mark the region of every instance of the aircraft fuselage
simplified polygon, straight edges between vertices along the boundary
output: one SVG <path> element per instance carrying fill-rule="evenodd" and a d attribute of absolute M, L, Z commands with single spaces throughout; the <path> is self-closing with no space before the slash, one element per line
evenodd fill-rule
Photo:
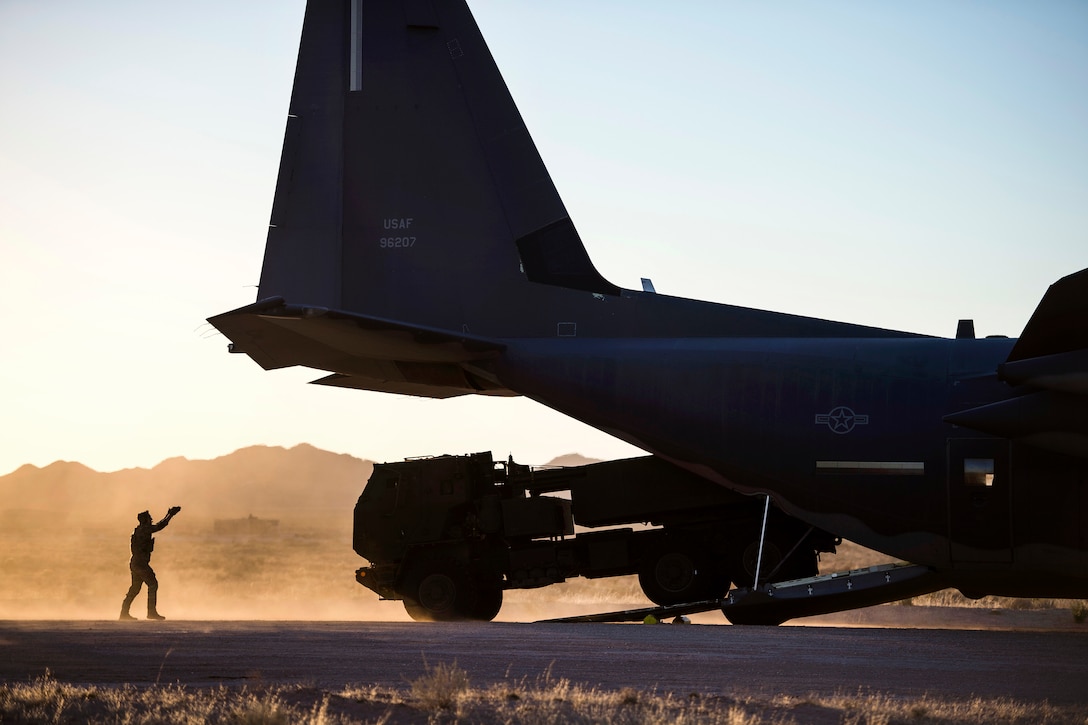
<path fill-rule="evenodd" d="M 792 515 L 892 556 L 944 570 L 986 571 L 1053 562 L 1056 573 L 1085 558 L 1080 533 L 1082 477 L 1053 460 L 1055 456 L 941 421 L 944 415 L 1012 397 L 1015 392 L 994 373 L 1015 342 L 1007 339 L 670 338 L 666 339 L 506 340 L 507 352 L 494 364 L 497 377 L 508 387 L 739 492 L 771 494 L 777 505 Z M 1040 526 L 1037 521 L 1065 515 L 1069 525 Z"/>

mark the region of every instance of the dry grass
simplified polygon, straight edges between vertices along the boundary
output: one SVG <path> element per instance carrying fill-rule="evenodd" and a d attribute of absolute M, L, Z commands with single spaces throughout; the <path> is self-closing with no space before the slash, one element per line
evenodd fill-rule
<path fill-rule="evenodd" d="M 47 674 L 26 684 L 0 684 L 0 723 L 110 723 L 172 725 L 196 725 L 204 723 L 230 723 L 234 725 L 334 725 L 339 723 L 386 722 L 384 714 L 368 720 L 330 713 L 331 694 L 311 688 L 297 687 L 276 687 L 257 690 L 224 688 L 192 689 L 177 685 L 140 688 L 130 686 L 116 687 L 100 687 L 62 683 Z"/>
<path fill-rule="evenodd" d="M 454 710 L 468 694 L 470 690 L 469 678 L 466 672 L 458 667 L 455 660 L 452 664 L 440 663 L 432 667 L 424 662 L 425 674 L 411 682 L 411 694 L 415 702 L 426 710 Z"/>
<path fill-rule="evenodd" d="M 1078 612 L 1083 612 L 1088 603 L 1084 600 L 1049 598 L 1018 598 L 994 596 L 987 596 L 977 599 L 971 599 L 964 596 L 956 590 L 948 589 L 904 600 L 899 604 L 921 606 L 961 607 L 997 610 L 1003 609 L 1018 610 L 1069 609 L 1075 621 L 1082 622 L 1083 616 L 1077 620 Z"/>
<path fill-rule="evenodd" d="M 799 710 L 812 706 L 832 711 L 840 716 L 839 722 L 849 725 L 949 724 L 988 723 L 1040 724 L 1045 723 L 1088 723 L 1088 706 L 1080 705 L 1062 707 L 1043 702 L 1025 703 L 1006 698 L 987 699 L 977 698 L 962 700 L 940 700 L 925 696 L 914 698 L 899 698 L 882 694 L 859 693 L 851 695 L 840 694 L 814 699 L 793 706 Z"/>
<path fill-rule="evenodd" d="M 1069 723 L 1088 723 L 1088 705 L 1063 706 L 1003 699 L 938 700 L 930 697 L 902 698 L 865 692 L 801 698 L 787 697 L 681 695 L 631 689 L 612 691 L 583 686 L 545 673 L 534 680 L 510 681 L 484 688 L 471 688 L 468 674 L 454 663 L 435 665 L 403 689 L 358 685 L 332 691 L 306 686 L 285 686 L 261 688 L 191 688 L 170 686 L 108 688 L 60 683 L 48 674 L 25 684 L 0 683 L 0 723 L 108 723 L 182 725 L 229 723 L 233 725 L 311 725 L 427 723 L 461 723 L 541 725 L 615 723 L 622 725 L 736 725 L 826 723 L 853 725 L 935 725 Z"/>

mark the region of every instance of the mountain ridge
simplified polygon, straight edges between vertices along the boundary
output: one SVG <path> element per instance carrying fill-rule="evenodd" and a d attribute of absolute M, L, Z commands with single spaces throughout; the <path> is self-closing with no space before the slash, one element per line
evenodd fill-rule
<path fill-rule="evenodd" d="M 113 521 L 147 509 L 158 519 L 170 505 L 180 505 L 187 511 L 186 517 L 214 518 L 333 515 L 347 519 L 373 469 L 374 462 L 347 454 L 330 452 L 303 442 L 292 447 L 252 445 L 212 459 L 191 459 L 181 456 L 167 458 L 150 468 L 137 467 L 102 473 L 76 461 L 57 461 L 40 468 L 29 463 L 0 478 L 0 523 L 7 529 L 33 525 L 38 526 L 56 516 L 56 521 Z M 595 460 L 576 454 L 567 454 L 556 458 L 548 465 L 589 463 Z"/>
<path fill-rule="evenodd" d="M 120 514 L 147 509 L 157 517 L 173 504 L 213 517 L 264 515 L 284 511 L 311 512 L 352 507 L 372 470 L 373 463 L 353 456 L 325 451 L 306 443 L 289 448 L 259 445 L 246 447 L 213 459 L 168 458 L 151 468 L 130 468 L 107 473 L 99 472 L 78 462 L 58 461 L 41 468 L 27 464 L 0 478 L 0 511 L 46 511 L 58 514 L 77 514 L 84 519 L 112 518 Z"/>

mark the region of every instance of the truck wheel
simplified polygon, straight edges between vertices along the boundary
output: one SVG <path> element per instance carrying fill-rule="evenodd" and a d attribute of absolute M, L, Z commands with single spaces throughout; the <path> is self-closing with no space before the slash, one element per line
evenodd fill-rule
<path fill-rule="evenodd" d="M 714 567 L 700 564 L 689 553 L 674 550 L 652 555 L 644 562 L 639 571 L 639 583 L 647 598 L 661 606 L 695 602 L 720 597 L 728 587 L 729 578 Z"/>
<path fill-rule="evenodd" d="M 492 621 L 500 611 L 503 601 L 503 594 L 501 578 L 486 574 L 478 574 L 476 578 L 476 602 L 472 609 L 471 619 L 479 621 Z"/>
<path fill-rule="evenodd" d="M 406 576 L 404 590 L 401 594 L 406 611 L 415 621 L 492 621 L 501 609 L 503 599 L 501 578 L 491 573 L 470 570 L 464 563 L 454 560 L 441 559 L 429 562 L 421 562 Z"/>
<path fill-rule="evenodd" d="M 791 549 L 793 544 L 785 545 L 785 542 L 769 538 L 764 544 L 760 573 L 760 582 L 767 582 L 770 574 L 774 572 L 773 581 L 784 581 L 817 575 L 818 569 L 815 552 L 805 546 L 797 547 L 786 562 L 782 561 L 783 554 Z M 759 543 L 757 539 L 749 543 L 744 549 L 740 557 L 740 566 L 734 567 L 741 573 L 736 585 L 750 587 L 753 583 L 759 551 Z"/>
<path fill-rule="evenodd" d="M 456 621 L 474 618 L 472 614 L 477 600 L 476 589 L 463 566 L 454 561 L 424 562 L 408 574 L 401 594 L 407 612 L 415 621 Z"/>

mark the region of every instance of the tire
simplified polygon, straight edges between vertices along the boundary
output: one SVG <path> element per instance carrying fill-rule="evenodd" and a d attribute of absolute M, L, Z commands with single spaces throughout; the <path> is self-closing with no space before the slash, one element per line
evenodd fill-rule
<path fill-rule="evenodd" d="M 405 598 L 402 601 L 406 611 L 414 621 L 423 622 L 430 622 L 435 620 L 427 610 L 413 600 Z"/>
<path fill-rule="evenodd" d="M 699 559 L 683 550 L 669 550 L 653 554 L 645 560 L 638 573 L 640 585 L 647 598 L 661 606 L 667 606 L 719 598 L 728 587 L 729 577 L 715 567 L 701 563 Z"/>
<path fill-rule="evenodd" d="M 417 563 L 405 578 L 401 594 L 406 611 L 413 620 L 446 622 L 457 621 L 491 621 L 497 616 L 503 601 L 501 579 L 494 575 L 481 572 L 472 572 L 467 564 L 453 559 L 441 559 Z"/>
<path fill-rule="evenodd" d="M 472 609 L 471 618 L 476 621 L 492 621 L 499 614 L 503 601 L 502 579 L 494 575 L 484 574 L 477 574 L 476 581 L 477 595 L 476 602 Z"/>
<path fill-rule="evenodd" d="M 741 579 L 737 582 L 738 586 L 744 586 L 749 587 L 753 584 L 758 563 L 759 569 L 760 581 L 765 583 L 768 579 L 768 574 L 776 569 L 782 560 L 782 552 L 774 541 L 768 540 L 764 542 L 761 563 L 759 559 L 759 551 L 760 543 L 758 539 L 747 544 L 742 550 L 738 569 Z"/>
<path fill-rule="evenodd" d="M 783 564 L 783 555 L 792 548 L 795 541 L 787 545 L 783 539 L 769 536 L 764 543 L 762 561 L 760 567 L 760 583 L 784 581 L 818 575 L 818 565 L 815 552 L 803 544 L 795 549 L 787 561 Z M 739 580 L 734 581 L 739 586 L 750 587 L 753 583 L 759 552 L 759 540 L 757 539 L 745 545 L 734 568 L 738 572 Z M 767 578 L 774 571 L 774 578 Z"/>
<path fill-rule="evenodd" d="M 402 597 L 406 611 L 415 621 L 458 621 L 471 619 L 476 602 L 476 588 L 463 565 L 453 560 L 444 560 L 418 562 L 404 578 L 404 583 L 399 593 Z"/>

